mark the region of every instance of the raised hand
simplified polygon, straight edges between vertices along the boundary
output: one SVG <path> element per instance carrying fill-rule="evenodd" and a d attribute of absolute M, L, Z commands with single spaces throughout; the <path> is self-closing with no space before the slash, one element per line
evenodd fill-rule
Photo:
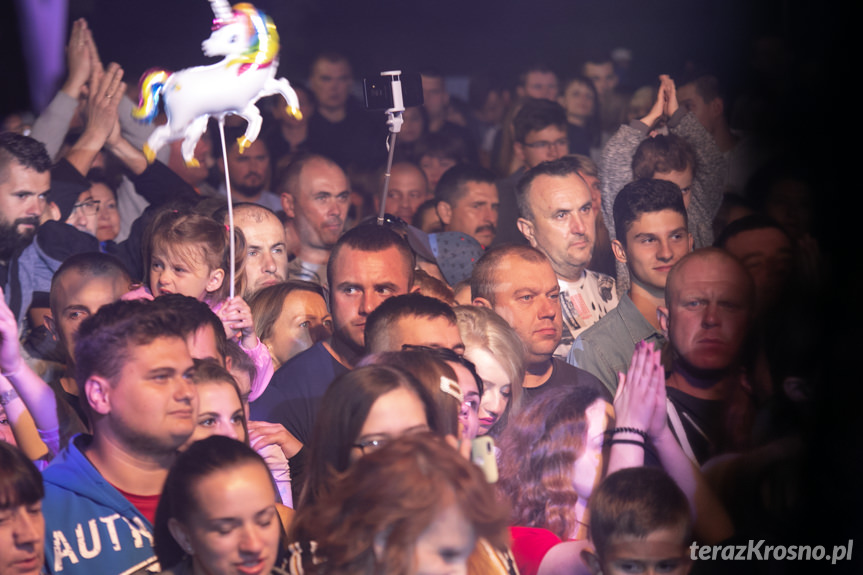
<path fill-rule="evenodd" d="M 18 328 L 15 316 L 6 303 L 4 294 L 2 288 L 0 288 L 0 372 L 8 374 L 18 371 L 23 361 L 21 357 L 20 349 L 18 339 Z"/>
<path fill-rule="evenodd" d="M 656 422 L 658 408 L 664 415 L 664 374 L 659 360 L 661 352 L 653 350 L 651 345 L 643 341 L 636 345 L 627 375 L 619 374 L 619 382 L 614 400 L 616 427 L 627 427 L 647 431 L 652 437 Z M 656 386 L 662 387 L 662 406 L 657 406 L 659 393 Z"/>
<path fill-rule="evenodd" d="M 100 148 L 108 138 L 118 120 L 118 110 L 119 103 L 125 93 L 126 85 L 122 82 L 123 72 L 122 68 L 116 63 L 111 63 L 104 72 L 97 68 L 93 69 L 90 82 L 90 92 L 87 109 L 87 130 L 92 130 L 92 136 L 101 140 Z"/>
<path fill-rule="evenodd" d="M 661 83 L 664 87 L 665 95 L 664 113 L 669 119 L 678 110 L 679 106 L 676 94 L 676 86 L 673 80 L 667 75 L 661 75 L 660 78 Z"/>
<path fill-rule="evenodd" d="M 79 97 L 91 74 L 91 60 L 92 38 L 86 22 L 83 18 L 76 20 L 73 24 L 68 45 L 66 49 L 68 76 L 61 89 L 65 93 L 75 99 Z"/>

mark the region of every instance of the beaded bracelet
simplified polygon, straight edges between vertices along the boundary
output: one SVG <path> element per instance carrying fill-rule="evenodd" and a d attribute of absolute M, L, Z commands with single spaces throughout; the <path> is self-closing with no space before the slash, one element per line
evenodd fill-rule
<path fill-rule="evenodd" d="M 649 435 L 646 431 L 635 428 L 629 427 L 617 427 L 607 431 L 608 435 L 613 436 L 614 434 L 627 432 L 632 433 L 639 435 L 643 437 L 645 441 L 649 441 Z"/>
<path fill-rule="evenodd" d="M 4 407 L 19 397 L 18 393 L 15 389 L 11 389 L 4 392 L 0 393 L 0 406 L 4 406 Z"/>
<path fill-rule="evenodd" d="M 621 444 L 636 445 L 642 447 L 643 449 L 646 447 L 644 442 L 640 442 L 635 440 L 621 439 L 611 439 L 605 443 L 609 445 Z"/>

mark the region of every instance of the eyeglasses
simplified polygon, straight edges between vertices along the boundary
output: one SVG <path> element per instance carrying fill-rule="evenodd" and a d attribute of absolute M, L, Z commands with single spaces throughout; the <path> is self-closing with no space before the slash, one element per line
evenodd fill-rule
<path fill-rule="evenodd" d="M 374 439 L 356 443 L 352 446 L 361 450 L 364 455 L 371 453 L 378 450 L 389 442 L 390 438 Z"/>
<path fill-rule="evenodd" d="M 568 138 L 562 138 L 553 142 L 547 141 L 544 140 L 530 143 L 524 143 L 523 145 L 529 148 L 537 150 L 546 150 L 553 146 L 557 149 L 558 148 L 562 148 L 568 146 Z"/>
<path fill-rule="evenodd" d="M 360 449 L 364 455 L 372 453 L 380 449 L 392 441 L 397 439 L 401 436 L 422 433 L 426 433 L 430 431 L 429 427 L 425 425 L 419 425 L 404 432 L 395 437 L 389 436 L 382 436 L 378 438 L 365 440 L 352 444 L 352 447 Z"/>
<path fill-rule="evenodd" d="M 82 209 L 83 213 L 88 216 L 93 216 L 98 214 L 100 206 L 100 200 L 88 200 L 83 202 L 72 205 L 74 209 Z"/>

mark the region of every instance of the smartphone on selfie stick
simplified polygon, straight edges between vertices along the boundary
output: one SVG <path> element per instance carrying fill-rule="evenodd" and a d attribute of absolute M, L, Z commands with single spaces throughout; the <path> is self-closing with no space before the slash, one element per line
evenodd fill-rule
<path fill-rule="evenodd" d="M 388 149 L 388 158 L 377 224 L 383 226 L 385 211 L 385 206 L 394 152 L 396 137 L 403 123 L 402 114 L 406 107 L 411 107 L 423 105 L 421 78 L 419 74 L 404 74 L 399 70 L 382 72 L 380 79 L 371 80 L 364 78 L 363 83 L 364 101 L 366 109 L 373 110 L 384 110 L 388 117 L 387 124 L 389 126 L 390 136 L 387 143 Z"/>

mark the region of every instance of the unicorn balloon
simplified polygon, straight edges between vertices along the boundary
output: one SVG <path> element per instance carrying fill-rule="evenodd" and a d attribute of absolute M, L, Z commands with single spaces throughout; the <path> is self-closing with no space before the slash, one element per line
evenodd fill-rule
<path fill-rule="evenodd" d="M 148 71 L 141 79 L 139 106 L 133 110 L 133 117 L 148 124 L 157 115 L 160 97 L 164 102 L 168 123 L 155 129 L 144 146 L 144 154 L 152 162 L 157 151 L 170 141 L 183 138 L 182 153 L 186 165 L 198 165 L 193 155 L 196 144 L 205 131 L 210 116 L 223 117 L 231 112 L 246 119 L 248 123 L 244 135 L 237 140 L 240 151 L 244 151 L 259 135 L 262 119 L 255 102 L 263 97 L 280 93 L 287 103 L 288 113 L 298 119 L 302 118 L 297 95 L 285 78 L 275 79 L 278 64 L 279 38 L 275 25 L 269 17 L 249 3 L 242 3 L 231 7 L 226 0 L 209 0 L 215 16 L 212 35 L 201 44 L 205 56 L 226 56 L 221 61 L 213 65 L 190 68 L 173 73 L 158 69 Z"/>

